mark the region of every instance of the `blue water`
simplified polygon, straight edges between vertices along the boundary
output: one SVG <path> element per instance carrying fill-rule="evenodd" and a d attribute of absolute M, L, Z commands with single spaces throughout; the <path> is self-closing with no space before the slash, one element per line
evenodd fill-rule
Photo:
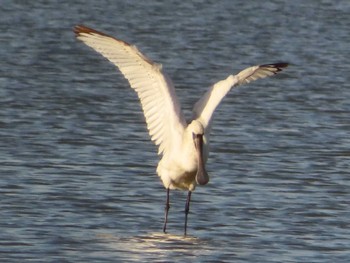
<path fill-rule="evenodd" d="M 242 1 L 133 1 L 13 1 L 3 0 L 0 6 L 0 58 L 0 262 L 350 262 L 350 257 L 350 88 L 349 1 Z M 85 24 L 137 45 L 141 50 L 155 61 L 163 64 L 165 71 L 173 78 L 179 98 L 188 117 L 192 106 L 211 84 L 250 65 L 286 61 L 291 63 L 289 68 L 275 77 L 257 81 L 232 91 L 216 112 L 212 134 L 211 153 L 207 167 L 211 180 L 207 186 L 197 188 L 193 195 L 188 227 L 189 237 L 182 237 L 186 192 L 172 191 L 168 234 L 161 233 L 165 192 L 155 171 L 158 160 L 156 149 L 149 139 L 137 97 L 115 68 L 96 53 L 75 39 L 72 29 L 76 24 Z"/>

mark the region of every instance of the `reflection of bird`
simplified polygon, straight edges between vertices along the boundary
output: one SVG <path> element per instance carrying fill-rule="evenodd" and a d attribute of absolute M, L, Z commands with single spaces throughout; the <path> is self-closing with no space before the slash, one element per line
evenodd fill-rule
<path fill-rule="evenodd" d="M 193 107 L 193 117 L 191 123 L 186 123 L 177 98 L 175 92 L 173 84 L 169 78 L 164 73 L 161 66 L 153 62 L 139 51 L 135 46 L 84 26 L 76 26 L 74 30 L 78 39 L 98 52 L 118 67 L 137 94 L 141 103 L 151 138 L 159 148 L 158 154 L 162 154 L 162 158 L 157 167 L 157 172 L 167 190 L 167 196 L 165 210 L 165 220 L 163 229 L 165 233 L 169 206 L 169 189 L 189 190 L 185 208 L 185 236 L 186 234 L 187 222 L 191 193 L 197 185 L 204 185 L 208 183 L 209 177 L 205 169 L 205 164 L 208 157 L 208 146 L 212 117 L 214 111 L 225 95 L 229 92 L 232 87 L 275 74 L 289 65 L 285 63 L 281 63 L 260 65 L 247 68 L 236 75 L 230 75 L 225 79 L 213 85 Z"/>

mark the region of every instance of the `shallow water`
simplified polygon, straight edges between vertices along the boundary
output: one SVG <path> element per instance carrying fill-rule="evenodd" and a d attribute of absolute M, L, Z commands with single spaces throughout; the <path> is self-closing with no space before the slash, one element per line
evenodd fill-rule
<path fill-rule="evenodd" d="M 170 1 L 164 2 L 129 1 L 21 2 L 5 0 L 1 6 L 0 77 L 0 262 L 255 262 L 350 262 L 350 183 L 349 176 L 350 154 L 349 18 L 350 4 L 346 1 L 269 1 L 252 3 L 247 1 Z M 187 237 L 182 236 L 186 193 L 173 191 L 171 195 L 171 205 L 168 234 L 161 233 L 165 192 L 155 172 L 158 159 L 155 148 L 149 140 L 137 97 L 114 67 L 74 38 L 72 27 L 80 22 L 135 44 L 152 59 L 161 63 L 174 82 L 185 112 L 190 117 L 191 106 L 210 85 L 232 73 L 254 64 L 287 61 L 292 64 L 286 71 L 273 78 L 258 81 L 232 91 L 216 112 L 211 145 L 212 151 L 207 167 L 212 179 L 207 186 L 197 188 L 193 195 Z"/>

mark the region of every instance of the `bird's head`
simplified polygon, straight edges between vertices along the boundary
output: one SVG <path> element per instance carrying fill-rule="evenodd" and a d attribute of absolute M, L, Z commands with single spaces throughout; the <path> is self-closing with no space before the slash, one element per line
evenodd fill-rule
<path fill-rule="evenodd" d="M 205 130 L 202 124 L 198 121 L 195 120 L 190 123 L 189 128 L 189 129 L 192 133 L 192 137 L 195 148 L 196 149 L 198 164 L 196 176 L 196 182 L 200 185 L 204 185 L 208 183 L 209 181 L 209 177 L 205 169 L 205 166 L 203 158 L 203 138 Z"/>

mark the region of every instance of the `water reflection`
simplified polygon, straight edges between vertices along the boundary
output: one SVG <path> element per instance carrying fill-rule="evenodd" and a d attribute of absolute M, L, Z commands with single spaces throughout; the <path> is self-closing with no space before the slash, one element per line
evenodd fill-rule
<path fill-rule="evenodd" d="M 148 259 L 154 262 L 165 262 L 171 260 L 174 255 L 178 255 L 187 256 L 189 259 L 193 257 L 193 259 L 199 256 L 204 256 L 210 249 L 206 241 L 197 237 L 168 234 L 154 232 L 148 234 L 130 237 L 123 236 L 121 237 L 115 236 L 111 234 L 98 234 L 97 237 L 108 248 L 124 254 L 128 256 L 128 260 L 135 260 L 135 261 Z"/>

